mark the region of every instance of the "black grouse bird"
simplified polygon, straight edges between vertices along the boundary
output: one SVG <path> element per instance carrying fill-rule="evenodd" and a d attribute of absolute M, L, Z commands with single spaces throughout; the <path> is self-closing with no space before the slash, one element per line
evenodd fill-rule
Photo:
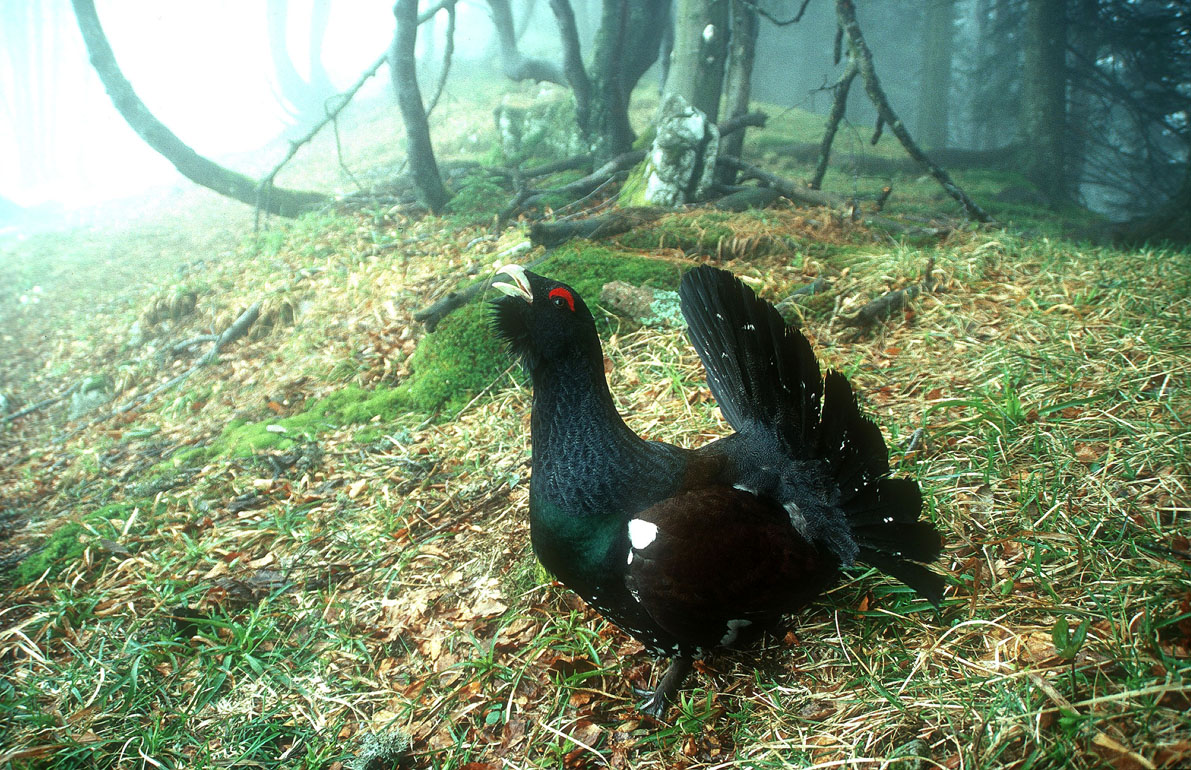
<path fill-rule="evenodd" d="M 540 563 L 605 617 L 642 642 L 653 655 L 674 658 L 656 689 L 640 704 L 643 711 L 659 717 L 691 669 L 692 660 L 718 646 L 741 642 L 810 602 L 838 579 L 841 567 L 861 560 L 904 582 L 938 606 L 943 579 L 920 564 L 938 558 L 942 539 L 932 524 L 919 520 L 921 497 L 916 481 L 891 477 L 886 447 L 878 426 L 860 414 L 847 378 L 833 371 L 822 378 L 813 351 L 801 333 L 787 326 L 775 308 L 726 271 L 701 265 L 683 276 L 679 297 L 691 338 L 705 367 L 711 391 L 735 433 L 694 450 L 639 438 L 620 418 L 607 385 L 601 346 L 590 310 L 570 287 L 511 264 L 498 271 L 510 280 L 492 284 L 505 295 L 494 302 L 494 328 L 522 358 L 533 380 L 530 502 L 531 541 Z"/>

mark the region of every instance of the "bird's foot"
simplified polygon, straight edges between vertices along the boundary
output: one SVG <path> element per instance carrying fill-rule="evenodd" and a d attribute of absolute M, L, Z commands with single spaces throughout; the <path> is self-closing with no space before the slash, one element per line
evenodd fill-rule
<path fill-rule="evenodd" d="M 633 693 L 638 697 L 643 699 L 638 703 L 638 709 L 641 713 L 659 720 L 663 717 L 668 703 L 666 698 L 662 692 L 660 687 L 654 690 L 642 688 L 633 687 Z"/>
<path fill-rule="evenodd" d="M 654 690 L 650 690 L 634 687 L 633 692 L 644 699 L 638 704 L 638 709 L 645 714 L 659 720 L 663 717 L 668 706 L 692 668 L 692 659 L 685 657 L 679 657 L 673 659 Z"/>

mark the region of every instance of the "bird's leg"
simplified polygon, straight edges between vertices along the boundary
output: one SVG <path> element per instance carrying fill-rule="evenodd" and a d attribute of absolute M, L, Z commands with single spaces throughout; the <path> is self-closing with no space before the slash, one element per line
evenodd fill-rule
<path fill-rule="evenodd" d="M 692 668 L 692 659 L 688 657 L 675 657 L 672 661 L 656 687 L 653 691 L 634 688 L 634 692 L 639 696 L 643 696 L 644 700 L 639 704 L 639 709 L 644 713 L 659 719 L 664 715 L 666 708 L 682 684 Z"/>

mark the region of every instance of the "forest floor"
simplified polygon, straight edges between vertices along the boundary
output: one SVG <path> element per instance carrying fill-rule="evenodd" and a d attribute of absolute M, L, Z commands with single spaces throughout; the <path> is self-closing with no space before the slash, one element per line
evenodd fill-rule
<path fill-rule="evenodd" d="M 538 269 L 586 287 L 616 276 L 671 289 L 682 269 L 709 260 L 733 270 L 774 303 L 819 277 L 828 289 L 785 305 L 827 367 L 846 373 L 889 441 L 895 471 L 922 484 L 926 513 L 945 534 L 946 603 L 940 612 L 874 571 L 860 570 L 789 622 L 786 636 L 704 661 L 662 723 L 639 715 L 631 685 L 647 686 L 659 673 L 642 649 L 541 572 L 527 543 L 530 391 L 485 328 L 480 305 L 462 309 L 429 336 L 412 314 L 460 284 L 489 274 L 505 250 L 525 240 L 525 222 L 494 232 L 495 189 L 479 182 L 441 219 L 386 206 L 345 206 L 252 233 L 251 213 L 197 191 L 166 198 L 125 223 L 0 243 L 0 389 L 10 413 L 69 390 L 105 394 L 96 411 L 71 419 L 69 397 L 0 426 L 0 763 L 18 767 L 588 768 L 869 767 L 875 768 L 1188 767 L 1191 750 L 1191 251 L 1161 248 L 1124 251 L 1067 239 L 1064 220 L 1020 201 L 1020 179 L 977 170 L 956 176 L 1008 226 L 979 228 L 960 222 L 954 205 L 913 172 L 864 177 L 847 170 L 849 153 L 897 157 L 887 142 L 845 144 L 827 188 L 864 197 L 892 182 L 889 217 L 944 227 L 910 239 L 823 210 L 683 211 L 599 244 L 567 244 Z M 630 426 L 648 437 L 693 447 L 728 432 L 680 328 L 643 326 L 599 310 L 611 388 Z M 821 118 L 789 111 L 750 141 L 753 161 L 791 177 L 807 174 L 782 148 L 813 140 Z M 437 117 L 447 156 L 491 157 L 491 113 L 458 96 Z M 387 106 L 357 115 L 347 142 L 382 176 L 401 164 L 390 135 L 395 112 Z M 246 335 L 175 386 L 105 420 L 94 420 L 190 369 L 212 343 L 177 344 L 220 331 L 256 301 L 262 314 Z M 876 327 L 857 329 L 847 319 L 883 292 L 920 283 L 928 269 L 933 285 Z M 342 183 L 329 138 L 298 172 L 291 186 Z"/>

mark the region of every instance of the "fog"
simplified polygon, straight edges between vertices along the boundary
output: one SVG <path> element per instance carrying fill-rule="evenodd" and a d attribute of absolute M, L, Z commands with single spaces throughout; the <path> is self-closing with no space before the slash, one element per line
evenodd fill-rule
<path fill-rule="evenodd" d="M 174 167 L 136 135 L 112 105 L 89 61 L 68 0 L 5 0 L 2 37 L 9 55 L 0 55 L 0 90 L 6 107 L 0 129 L 0 195 L 25 208 L 58 204 L 70 208 L 129 195 L 148 187 L 180 181 Z M 219 0 L 201 3 L 163 3 L 150 0 L 99 1 L 97 11 L 122 70 L 148 108 L 198 153 L 215 157 L 256 150 L 284 132 L 290 125 L 272 74 L 266 28 L 266 3 Z M 335 3 L 331 12 L 322 49 L 322 62 L 335 86 L 345 88 L 384 50 L 392 34 L 392 14 L 386 3 Z M 307 74 L 308 24 L 313 0 L 290 2 L 287 44 L 299 74 Z M 12 37 L 38 30 L 33 55 L 15 62 L 22 46 Z M 32 82 L 36 95 L 33 105 L 17 103 L 18 81 Z M 36 137 L 32 147 L 17 134 L 35 127 Z M 372 93 L 385 89 L 383 80 L 369 86 Z"/>

